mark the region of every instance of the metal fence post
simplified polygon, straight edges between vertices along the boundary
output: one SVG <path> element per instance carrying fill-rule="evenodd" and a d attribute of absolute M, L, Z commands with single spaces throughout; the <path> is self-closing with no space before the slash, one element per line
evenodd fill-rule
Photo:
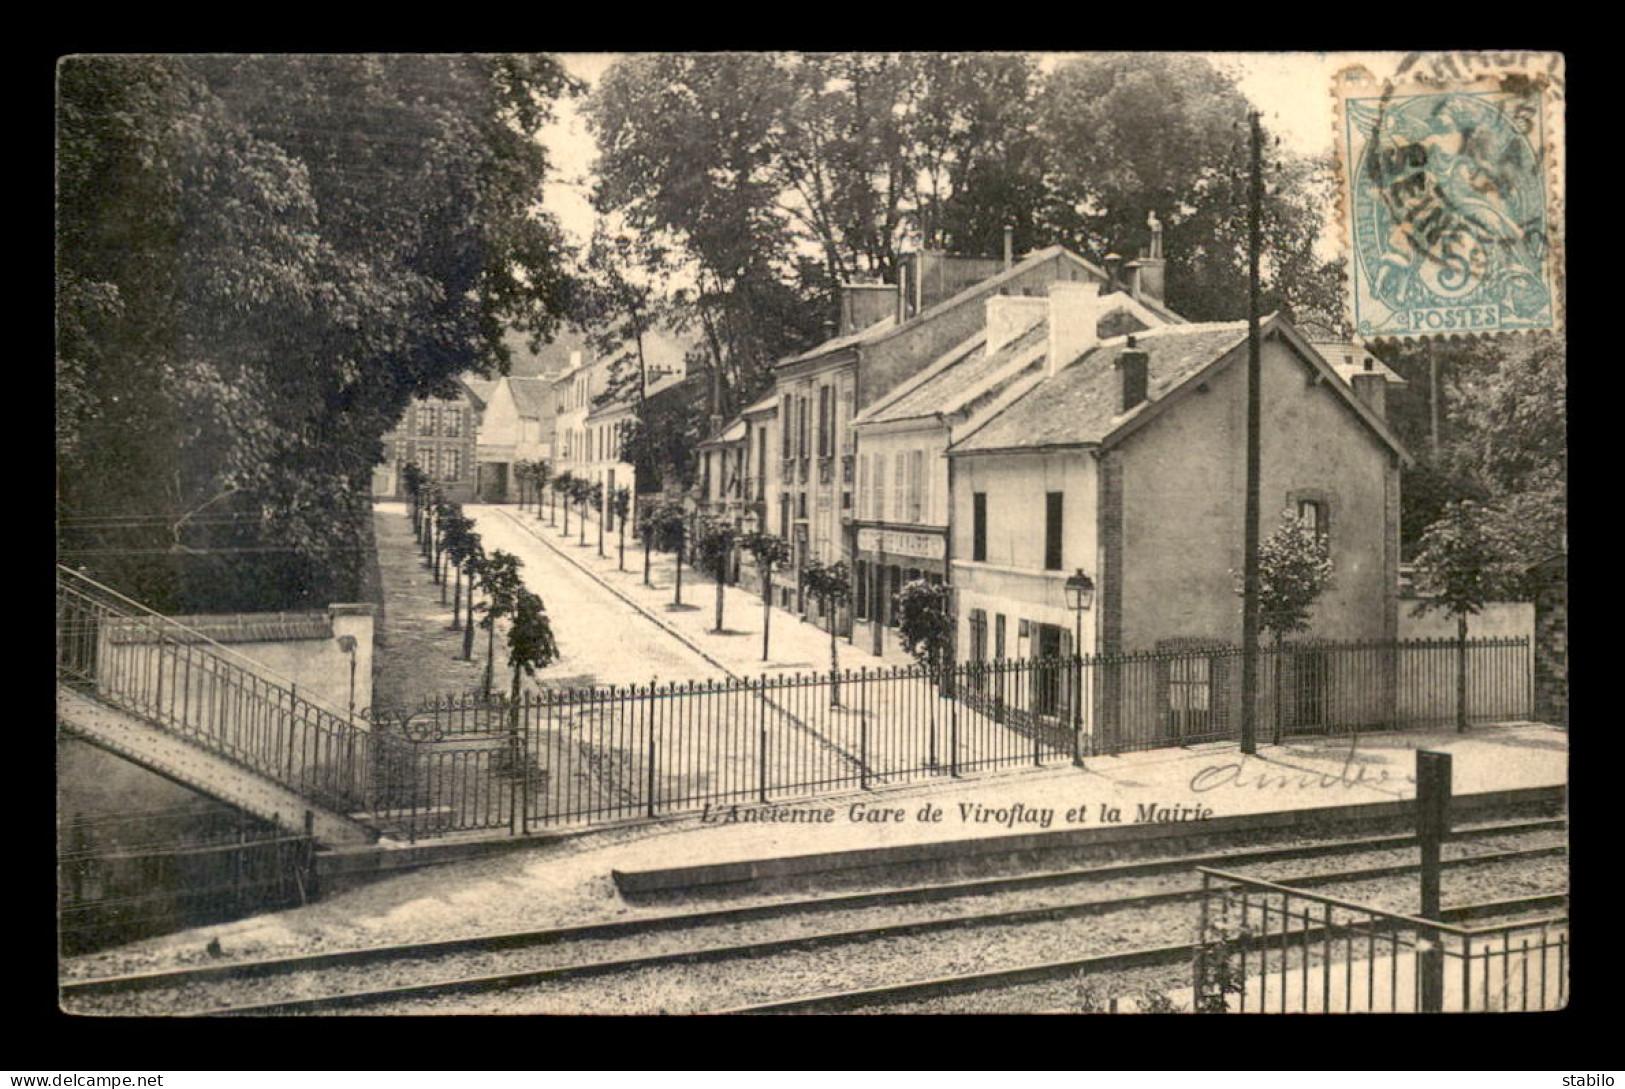
<path fill-rule="evenodd" d="M 758 796 L 762 804 L 767 804 L 767 780 L 768 758 L 767 754 L 768 738 L 766 719 L 766 709 L 767 703 L 766 694 L 767 678 L 765 672 L 758 681 L 758 700 L 759 720 L 758 753 L 759 775 Z"/>
<path fill-rule="evenodd" d="M 1081 654 L 1074 654 L 1072 663 L 1073 675 L 1072 693 L 1073 729 L 1073 766 L 1080 768 L 1084 767 L 1082 748 L 1082 728 L 1083 668 Z"/>
<path fill-rule="evenodd" d="M 647 817 L 654 818 L 656 809 L 655 794 L 656 785 L 657 713 L 656 696 L 651 685 L 651 714 L 649 720 L 649 734 L 647 748 Z"/>
<path fill-rule="evenodd" d="M 1420 917 L 1437 922 L 1440 910 L 1440 851 L 1442 842 L 1448 832 L 1452 757 L 1447 752 L 1416 750 L 1417 807 L 1417 836 L 1420 848 Z M 1444 957 L 1441 931 L 1430 929 L 1419 936 L 1417 967 L 1422 1012 L 1441 1012 L 1443 1005 L 1444 979 Z"/>

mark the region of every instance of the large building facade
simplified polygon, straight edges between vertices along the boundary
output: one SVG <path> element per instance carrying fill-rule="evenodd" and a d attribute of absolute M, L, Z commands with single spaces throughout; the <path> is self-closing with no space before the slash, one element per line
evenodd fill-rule
<path fill-rule="evenodd" d="M 418 398 L 408 405 L 395 429 L 384 436 L 384 461 L 374 469 L 372 492 L 375 498 L 406 499 L 401 472 L 406 464 L 414 463 L 438 483 L 449 500 L 468 503 L 476 499 L 476 438 L 485 403 L 467 382 L 458 381 L 455 394 L 446 398 Z"/>

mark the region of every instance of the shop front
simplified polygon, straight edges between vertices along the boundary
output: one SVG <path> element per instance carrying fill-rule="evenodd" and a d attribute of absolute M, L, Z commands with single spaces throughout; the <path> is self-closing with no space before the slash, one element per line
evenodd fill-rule
<path fill-rule="evenodd" d="M 947 578 L 947 530 L 942 527 L 899 526 L 882 523 L 860 523 L 856 526 L 854 557 L 854 614 L 853 642 L 878 656 L 897 647 L 895 594 L 902 585 L 913 579 L 922 578 L 940 586 Z"/>

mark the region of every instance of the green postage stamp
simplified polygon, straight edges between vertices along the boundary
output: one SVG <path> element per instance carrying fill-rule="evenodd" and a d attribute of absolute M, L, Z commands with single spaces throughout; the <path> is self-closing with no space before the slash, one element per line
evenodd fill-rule
<path fill-rule="evenodd" d="M 1409 338 L 1561 329 L 1562 321 L 1562 56 L 1549 54 L 1484 54 L 1409 56 L 1392 77 L 1380 78 L 1364 68 L 1347 68 L 1336 75 L 1337 150 L 1342 206 L 1342 240 L 1348 260 L 1347 304 L 1354 332 L 1362 338 Z"/>

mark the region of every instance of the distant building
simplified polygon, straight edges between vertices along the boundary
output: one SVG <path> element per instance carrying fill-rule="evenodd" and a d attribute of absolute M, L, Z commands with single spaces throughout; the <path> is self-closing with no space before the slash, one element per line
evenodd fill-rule
<path fill-rule="evenodd" d="M 506 376 L 492 383 L 479 431 L 476 454 L 478 462 L 478 494 L 482 502 L 510 502 L 519 499 L 519 487 L 513 476 L 513 466 L 519 462 L 551 459 L 553 450 L 554 406 L 551 378 Z"/>
<path fill-rule="evenodd" d="M 455 395 L 448 398 L 418 398 L 408 405 L 395 429 L 384 436 L 384 460 L 373 473 L 373 497 L 398 500 L 406 498 L 400 470 L 412 462 L 439 483 L 448 499 L 459 503 L 475 500 L 476 434 L 485 403 L 468 381 L 457 380 Z"/>

